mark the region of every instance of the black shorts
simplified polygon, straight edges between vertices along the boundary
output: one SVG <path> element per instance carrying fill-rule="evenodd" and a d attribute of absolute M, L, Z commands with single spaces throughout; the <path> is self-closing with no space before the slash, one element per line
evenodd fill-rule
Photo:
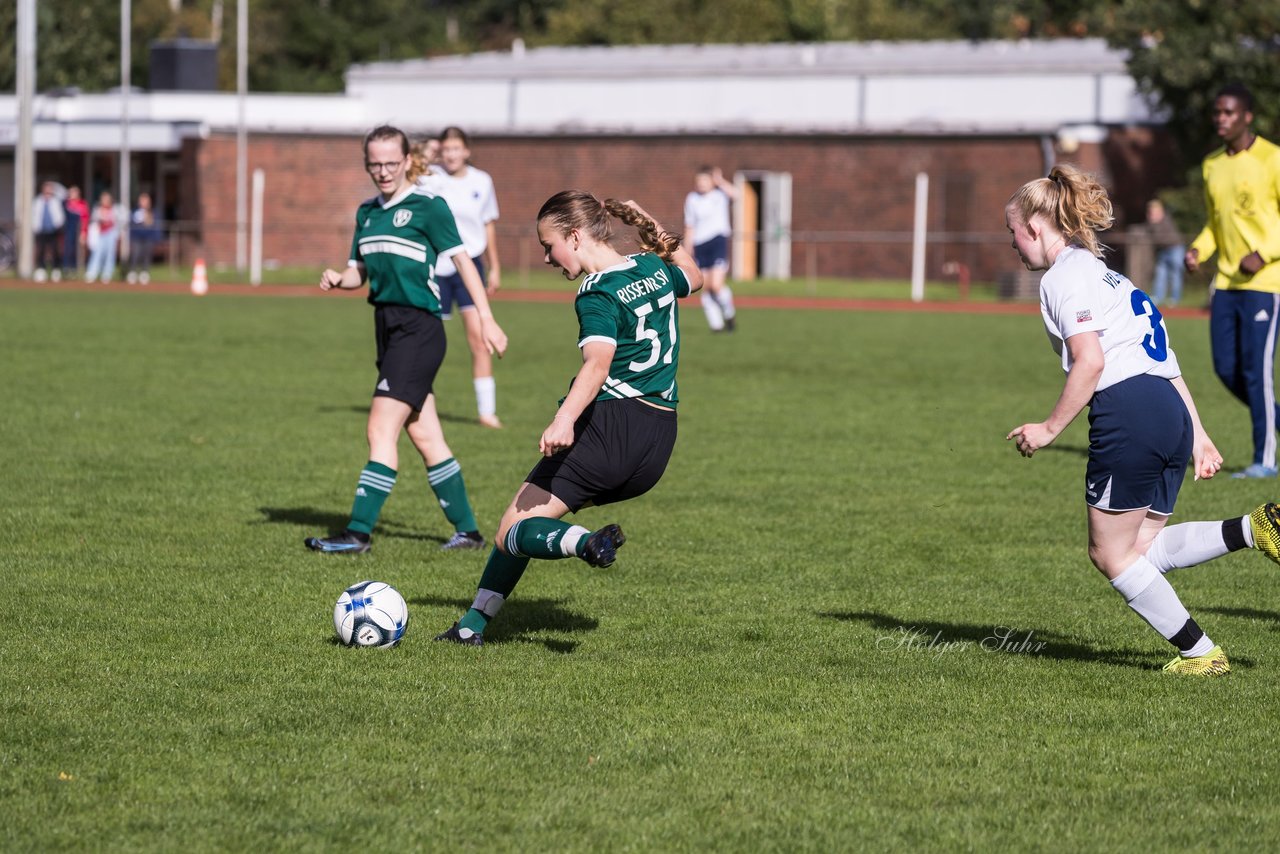
<path fill-rule="evenodd" d="M 389 397 L 407 403 L 415 412 L 420 411 L 432 389 L 435 376 L 445 356 L 447 342 L 442 320 L 425 309 L 396 305 L 377 305 L 375 309 L 378 379 L 373 396 Z"/>
<path fill-rule="evenodd" d="M 562 501 L 574 512 L 590 504 L 601 505 L 617 502 L 641 495 L 656 485 L 664 472 L 676 440 L 677 418 L 675 410 L 659 409 L 636 400 L 596 401 L 587 408 L 574 426 L 575 441 L 571 447 L 539 462 L 527 476 L 526 481 L 545 490 Z"/>

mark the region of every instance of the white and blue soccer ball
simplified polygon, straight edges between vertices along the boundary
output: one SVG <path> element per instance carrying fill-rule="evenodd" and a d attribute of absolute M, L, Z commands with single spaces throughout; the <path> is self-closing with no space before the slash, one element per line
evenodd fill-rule
<path fill-rule="evenodd" d="M 334 624 L 339 640 L 347 646 L 390 648 L 399 643 L 407 627 L 408 615 L 407 604 L 398 591 L 390 585 L 380 581 L 363 581 L 350 587 L 339 596 L 334 609 Z"/>

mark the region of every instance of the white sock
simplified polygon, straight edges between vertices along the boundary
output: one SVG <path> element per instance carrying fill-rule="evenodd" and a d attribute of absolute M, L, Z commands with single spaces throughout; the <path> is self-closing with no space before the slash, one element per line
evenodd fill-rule
<path fill-rule="evenodd" d="M 1207 638 L 1194 621 L 1169 583 L 1150 561 L 1140 556 L 1135 562 L 1110 583 L 1120 593 L 1132 610 L 1153 628 L 1185 654 L 1201 645 Z"/>
<path fill-rule="evenodd" d="M 505 602 L 505 597 L 495 591 L 479 588 L 471 607 L 484 614 L 489 618 L 493 618 L 501 609 Z"/>
<path fill-rule="evenodd" d="M 491 416 L 496 415 L 496 383 L 494 377 L 490 376 L 473 379 L 479 416 Z"/>
<path fill-rule="evenodd" d="M 726 320 L 736 317 L 736 311 L 733 299 L 733 293 L 728 285 L 724 285 L 721 289 L 719 296 L 719 302 Z"/>
<path fill-rule="evenodd" d="M 577 547 L 582 538 L 590 534 L 590 531 L 585 527 L 574 525 L 564 532 L 559 545 L 562 553 L 567 557 L 573 557 L 577 556 Z"/>
<path fill-rule="evenodd" d="M 723 310 L 719 302 L 711 295 L 709 291 L 705 290 L 702 293 L 701 300 L 704 311 L 709 327 L 714 331 L 719 331 L 724 328 L 725 322 Z"/>
<path fill-rule="evenodd" d="M 1224 540 L 1222 521 L 1207 521 L 1203 522 L 1188 522 L 1166 527 L 1156 536 L 1145 556 L 1162 574 L 1175 569 L 1195 566 L 1222 556 L 1230 551 Z"/>

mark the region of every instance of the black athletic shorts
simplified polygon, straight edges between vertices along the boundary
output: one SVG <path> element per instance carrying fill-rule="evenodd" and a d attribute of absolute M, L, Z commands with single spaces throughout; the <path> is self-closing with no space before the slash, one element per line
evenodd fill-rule
<path fill-rule="evenodd" d="M 614 401 L 596 401 L 587 408 L 574 426 L 575 441 L 571 447 L 541 461 L 532 469 L 525 481 L 546 490 L 575 511 L 591 504 L 606 505 L 641 495 L 656 485 L 664 472 L 676 440 L 677 418 L 675 410 L 659 409 L 636 400 L 627 399 Z"/>
<path fill-rule="evenodd" d="M 376 305 L 375 309 L 378 379 L 373 396 L 390 397 L 410 405 L 415 412 L 420 411 L 432 389 L 435 376 L 445 356 L 447 342 L 442 320 L 429 311 L 414 307 L 395 305 Z"/>

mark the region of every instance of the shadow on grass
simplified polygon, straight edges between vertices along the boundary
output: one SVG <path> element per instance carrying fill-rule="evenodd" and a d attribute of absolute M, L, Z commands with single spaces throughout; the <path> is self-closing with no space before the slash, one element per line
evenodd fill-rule
<path fill-rule="evenodd" d="M 265 524 L 281 524 L 300 525 L 316 529 L 318 535 L 322 536 L 343 531 L 351 517 L 346 514 L 339 514 L 310 507 L 290 508 L 261 507 L 257 509 L 264 518 L 247 523 L 252 525 Z M 391 521 L 382 519 L 374 530 L 374 537 L 384 536 L 390 538 L 425 541 L 443 544 L 448 538 L 414 532 Z"/>
<path fill-rule="evenodd" d="M 1152 670 L 1152 652 L 1120 649 L 1097 649 L 1079 643 L 1062 634 L 1038 628 L 993 626 L 923 620 L 911 621 L 888 615 L 870 612 L 818 612 L 818 616 L 829 619 L 863 623 L 882 632 L 877 644 L 883 648 L 908 648 L 925 652 L 933 650 L 943 653 L 945 644 L 958 644 L 996 654 L 1001 653 L 1040 656 L 1063 661 L 1076 661 Z M 1251 666 L 1252 661 L 1232 659 L 1232 665 Z"/>
<path fill-rule="evenodd" d="M 323 414 L 340 413 L 353 413 L 367 416 L 370 408 L 369 403 L 358 405 L 343 406 L 335 405 L 325 405 L 316 407 L 316 411 Z M 479 425 L 478 418 L 455 415 L 450 413 L 437 411 L 440 422 Z"/>
<path fill-rule="evenodd" d="M 595 630 L 599 624 L 595 618 L 583 615 L 563 607 L 563 599 L 521 598 L 507 604 L 484 634 L 485 644 L 513 642 L 539 644 L 550 651 L 561 654 L 572 653 L 578 645 L 577 641 L 551 638 L 535 637 L 536 633 L 549 631 L 572 635 Z M 431 596 L 409 599 L 410 604 L 452 608 L 462 613 L 471 606 L 471 600 Z M 441 625 L 441 631 L 448 627 Z"/>
<path fill-rule="evenodd" d="M 1243 607 L 1198 607 L 1196 610 L 1220 615 L 1267 621 L 1277 624 L 1276 628 L 1280 630 L 1280 612 Z"/>

